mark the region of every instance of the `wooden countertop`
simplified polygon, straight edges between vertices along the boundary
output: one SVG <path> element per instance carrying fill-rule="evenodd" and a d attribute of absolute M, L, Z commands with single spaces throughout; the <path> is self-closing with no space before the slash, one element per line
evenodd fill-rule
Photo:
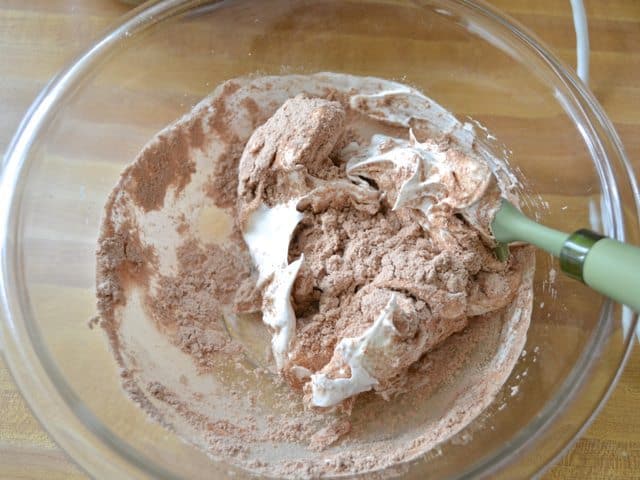
<path fill-rule="evenodd" d="M 54 73 L 76 54 L 84 49 L 99 32 L 128 10 L 127 6 L 115 0 L 0 0 L 0 151 L 4 151 L 20 119 L 35 96 Z M 618 129 L 636 171 L 640 173 L 640 0 L 586 0 L 591 39 L 591 87 Z M 545 477 L 549 479 L 640 479 L 640 351 L 637 347 L 614 393 L 599 416 L 576 445 Z M 87 478 L 66 456 L 45 433 L 31 414 L 14 385 L 4 365 L 0 359 L 0 479 L 71 479 Z M 572 18 L 568 0 L 492 0 L 493 4 L 509 13 L 535 32 L 567 63 L 573 64 L 575 56 Z"/>

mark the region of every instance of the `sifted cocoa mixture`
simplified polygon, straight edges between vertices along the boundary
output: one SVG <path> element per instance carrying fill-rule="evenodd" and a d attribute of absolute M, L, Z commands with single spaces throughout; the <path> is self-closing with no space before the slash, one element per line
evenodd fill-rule
<path fill-rule="evenodd" d="M 100 321 L 121 369 L 124 389 L 149 415 L 216 459 L 259 473 L 282 477 L 365 473 L 383 468 L 389 473 L 455 435 L 488 407 L 506 380 L 522 349 L 530 317 L 533 253 L 529 247 L 513 247 L 508 262 L 499 262 L 492 253 L 493 245 L 481 227 L 490 218 L 497 191 L 515 200 L 496 159 L 485 203 L 477 203 L 477 183 L 467 179 L 486 174 L 458 153 L 467 140 L 455 132 L 432 137 L 439 120 L 412 118 L 411 111 L 441 108 L 408 87 L 381 80 L 336 74 L 269 77 L 227 81 L 185 117 L 158 134 L 124 172 L 107 202 L 97 253 L 97 302 Z M 292 200 L 300 218 L 285 245 L 284 269 L 302 258 L 288 297 L 295 319 L 295 332 L 288 346 L 287 361 L 279 372 L 274 366 L 269 340 L 272 331 L 260 322 L 264 312 L 275 307 L 269 288 L 277 279 L 277 273 L 259 282 L 260 268 L 244 235 L 258 212 Z M 375 383 L 329 408 L 318 408 L 313 402 L 312 375 L 325 375 L 328 380 L 349 379 L 354 373 L 339 346 L 342 340 L 365 337 L 392 300 L 396 306 L 388 320 L 394 328 L 389 345 L 369 344 L 365 367 Z M 408 190 L 400 188 L 413 178 L 437 187 L 423 198 L 396 208 Z M 432 148 L 453 166 L 414 163 L 413 153 Z M 402 156 L 395 167 L 385 156 L 398 150 Z M 385 157 L 376 164 L 360 161 L 377 156 Z M 372 137 L 382 133 L 391 139 Z"/>
<path fill-rule="evenodd" d="M 281 354 L 283 341 L 288 344 L 287 358 L 275 364 L 294 388 L 302 388 L 310 406 L 334 406 L 344 400 L 349 409 L 356 394 L 372 389 L 388 399 L 411 387 L 406 381 L 408 368 L 445 339 L 466 327 L 472 317 L 498 310 L 511 303 L 520 285 L 524 266 L 512 261 L 501 263 L 492 252 L 494 244 L 469 223 L 479 209 L 469 212 L 462 208 L 484 200 L 486 188 L 497 189 L 488 166 L 455 143 L 455 139 L 419 142 L 410 129 L 411 142 L 406 145 L 399 138 L 374 136 L 364 151 L 357 141 L 345 145 L 348 103 L 300 96 L 286 101 L 267 122 L 254 131 L 246 146 L 239 164 L 238 213 L 241 229 L 262 278 L 266 279 L 262 305 L 265 321 L 274 331 L 274 354 Z M 300 215 L 289 209 L 298 226 L 292 229 L 288 247 L 271 251 L 267 257 L 278 257 L 279 251 L 286 252 L 288 261 L 274 266 L 263 252 L 269 236 L 256 240 L 255 223 L 274 221 L 273 229 L 283 229 L 291 220 L 271 220 L 271 215 L 292 202 Z M 372 334 L 376 320 L 391 301 L 395 309 L 382 346 L 367 345 L 357 360 L 348 357 L 349 345 Z M 297 271 L 290 293 L 295 325 L 278 292 L 285 271 L 295 267 Z M 425 165 L 422 156 L 439 156 Z M 395 110 L 393 104 L 382 98 L 382 105 Z M 491 203 L 499 201 L 499 196 L 487 195 Z M 417 205 L 424 197 L 428 202 L 426 207 Z M 421 182 L 409 183 L 419 174 Z M 349 123 L 356 124 L 352 113 Z M 403 199 L 407 206 L 398 208 Z"/>

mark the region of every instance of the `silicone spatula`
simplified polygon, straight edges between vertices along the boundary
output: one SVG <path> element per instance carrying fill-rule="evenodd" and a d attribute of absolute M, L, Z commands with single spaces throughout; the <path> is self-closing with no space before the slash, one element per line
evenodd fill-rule
<path fill-rule="evenodd" d="M 640 314 L 640 248 L 605 237 L 588 229 L 581 229 L 569 234 L 546 227 L 528 218 L 507 200 L 502 199 L 502 203 L 491 225 L 492 232 L 497 241 L 506 244 L 516 241 L 525 241 L 559 258 L 560 268 L 564 273 L 584 283 L 595 290 L 618 302 L 626 305 Z"/>

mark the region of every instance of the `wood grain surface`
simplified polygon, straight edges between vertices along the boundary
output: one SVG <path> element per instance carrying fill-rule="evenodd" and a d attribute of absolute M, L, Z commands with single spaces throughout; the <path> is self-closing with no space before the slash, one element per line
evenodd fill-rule
<path fill-rule="evenodd" d="M 4 151 L 23 114 L 38 92 L 57 71 L 130 8 L 117 0 L 0 0 L 0 151 Z M 618 129 L 636 171 L 640 171 L 640 0 L 587 0 L 586 4 L 591 37 L 591 87 Z M 545 477 L 549 479 L 640 479 L 640 350 L 636 348 L 618 385 L 602 412 L 575 446 Z M 0 479 L 73 479 L 86 477 L 66 456 L 42 429 L 27 408 L 4 365 L 0 359 Z M 493 4 L 507 12 L 536 33 L 565 62 L 573 65 L 575 57 L 575 40 L 569 0 L 492 0 Z"/>

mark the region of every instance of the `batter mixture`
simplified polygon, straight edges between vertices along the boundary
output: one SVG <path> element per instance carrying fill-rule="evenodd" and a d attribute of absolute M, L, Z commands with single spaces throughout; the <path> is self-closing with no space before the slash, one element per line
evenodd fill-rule
<path fill-rule="evenodd" d="M 276 476 L 360 473 L 396 465 L 419 456 L 463 429 L 493 400 L 510 373 L 522 349 L 531 312 L 534 256 L 531 247 L 512 245 L 507 262 L 496 259 L 489 225 L 502 195 L 517 204 L 514 178 L 502 163 L 477 142 L 475 131 L 421 93 L 404 85 L 375 78 L 325 73 L 231 80 L 222 85 L 189 114 L 157 135 L 122 175 L 107 204 L 99 243 L 97 290 L 101 326 L 107 331 L 127 392 L 148 414 L 220 461 Z"/>

